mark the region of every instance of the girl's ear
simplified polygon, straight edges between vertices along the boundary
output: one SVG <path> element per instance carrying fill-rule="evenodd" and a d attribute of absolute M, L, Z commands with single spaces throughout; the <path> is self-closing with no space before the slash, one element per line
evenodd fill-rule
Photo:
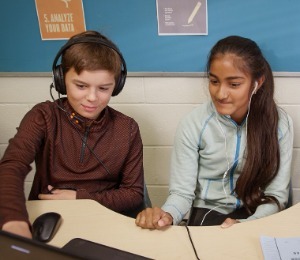
<path fill-rule="evenodd" d="M 257 81 L 256 79 L 257 85 L 256 89 L 255 93 L 256 93 L 258 89 L 262 86 L 265 80 L 265 76 L 260 77 Z"/>
<path fill-rule="evenodd" d="M 255 81 L 254 88 L 252 92 L 252 96 L 254 94 L 256 94 L 258 87 L 258 83 L 259 82 Z"/>

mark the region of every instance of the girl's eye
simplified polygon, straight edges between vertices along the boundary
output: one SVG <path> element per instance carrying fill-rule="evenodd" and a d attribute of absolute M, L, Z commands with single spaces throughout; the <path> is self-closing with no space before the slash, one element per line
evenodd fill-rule
<path fill-rule="evenodd" d="M 218 84 L 218 81 L 215 79 L 210 79 L 210 83 L 214 85 Z"/>
<path fill-rule="evenodd" d="M 240 86 L 240 83 L 232 83 L 230 85 L 232 88 L 236 88 Z"/>

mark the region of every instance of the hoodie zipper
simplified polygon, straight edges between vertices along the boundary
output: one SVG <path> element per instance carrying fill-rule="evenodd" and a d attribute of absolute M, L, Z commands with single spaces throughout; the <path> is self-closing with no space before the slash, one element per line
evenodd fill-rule
<path fill-rule="evenodd" d="M 86 126 L 84 135 L 82 141 L 82 145 L 80 155 L 80 163 L 83 163 L 84 159 L 85 149 L 87 145 L 87 141 L 90 129 L 90 126 Z"/>
<path fill-rule="evenodd" d="M 237 126 L 237 143 L 236 147 L 235 160 L 230 173 L 230 187 L 231 193 L 232 193 L 234 189 L 233 176 L 233 175 L 238 164 L 238 161 L 240 152 L 241 138 L 242 128 L 241 126 Z M 239 208 L 240 206 L 240 201 L 238 198 L 236 201 L 236 208 Z"/>

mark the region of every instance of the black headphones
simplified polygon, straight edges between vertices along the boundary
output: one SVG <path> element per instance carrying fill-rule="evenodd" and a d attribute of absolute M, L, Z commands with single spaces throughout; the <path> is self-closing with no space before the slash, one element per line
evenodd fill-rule
<path fill-rule="evenodd" d="M 126 80 L 127 72 L 126 64 L 124 59 L 121 53 L 116 45 L 109 41 L 104 38 L 100 38 L 91 36 L 87 36 L 89 37 L 75 38 L 70 40 L 64 45 L 60 49 L 55 58 L 52 66 L 53 80 L 52 84 L 59 93 L 63 95 L 67 94 L 66 89 L 63 70 L 61 64 L 57 65 L 58 60 L 63 53 L 67 49 L 71 46 L 80 43 L 96 43 L 107 47 L 115 51 L 119 56 L 121 60 L 122 66 L 120 76 L 117 82 L 113 91 L 112 96 L 118 95 L 122 90 L 124 86 Z"/>

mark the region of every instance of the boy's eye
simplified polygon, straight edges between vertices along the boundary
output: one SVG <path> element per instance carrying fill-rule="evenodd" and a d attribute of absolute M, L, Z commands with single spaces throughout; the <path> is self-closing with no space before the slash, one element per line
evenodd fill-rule
<path fill-rule="evenodd" d="M 107 91 L 109 89 L 105 87 L 99 87 L 99 90 L 102 91 Z"/>
<path fill-rule="evenodd" d="M 80 84 L 76 84 L 77 87 L 81 89 L 85 87 L 85 85 Z"/>

